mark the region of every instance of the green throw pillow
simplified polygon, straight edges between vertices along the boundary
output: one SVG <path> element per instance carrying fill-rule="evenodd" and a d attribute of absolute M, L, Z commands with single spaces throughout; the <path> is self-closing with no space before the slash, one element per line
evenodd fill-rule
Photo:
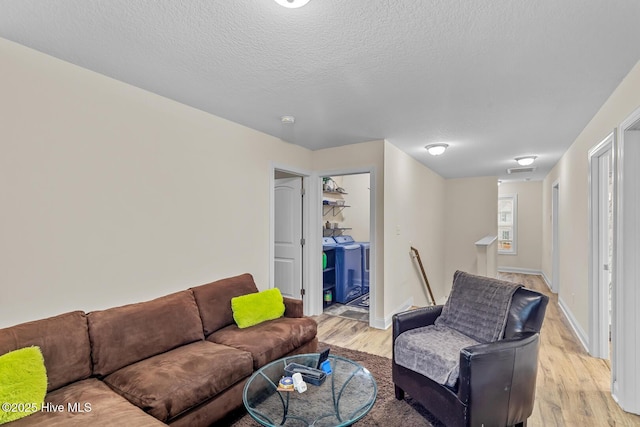
<path fill-rule="evenodd" d="M 39 347 L 34 346 L 15 350 L 0 356 L 0 424 L 19 419 L 40 411 L 44 402 L 47 388 L 47 375 L 43 357 Z"/>
<path fill-rule="evenodd" d="M 284 315 L 285 308 L 282 296 L 278 288 L 273 288 L 262 292 L 254 293 L 232 298 L 231 305 L 234 319 L 239 328 L 246 328 L 261 323 L 265 321 L 279 318 Z"/>

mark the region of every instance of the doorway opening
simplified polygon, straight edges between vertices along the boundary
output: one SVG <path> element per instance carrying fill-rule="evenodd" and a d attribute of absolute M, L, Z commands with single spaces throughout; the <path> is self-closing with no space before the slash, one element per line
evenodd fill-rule
<path fill-rule="evenodd" d="M 371 173 L 356 173 L 354 174 L 333 175 L 321 176 L 322 186 L 322 307 L 324 313 L 363 322 L 370 324 L 371 312 L 371 276 L 370 272 L 371 256 Z"/>
<path fill-rule="evenodd" d="M 612 297 L 614 261 L 614 181 L 614 134 L 613 132 L 589 151 L 590 187 L 589 197 L 590 215 L 590 241 L 589 304 L 590 310 L 589 349 L 592 356 L 610 360 L 611 336 Z"/>

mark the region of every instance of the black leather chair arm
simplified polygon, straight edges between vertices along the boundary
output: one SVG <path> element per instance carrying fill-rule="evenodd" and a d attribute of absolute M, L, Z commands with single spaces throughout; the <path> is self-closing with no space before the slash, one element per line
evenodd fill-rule
<path fill-rule="evenodd" d="M 393 342 L 403 332 L 413 329 L 434 324 L 436 318 L 440 316 L 443 306 L 439 305 L 437 306 L 432 306 L 415 309 L 396 314 L 392 317 L 393 333 Z"/>
<path fill-rule="evenodd" d="M 472 425 L 512 425 L 511 420 L 526 419 L 533 410 L 538 359 L 539 337 L 538 332 L 522 332 L 510 339 L 468 347 L 462 350 L 460 356 L 460 379 L 457 398 L 474 410 L 470 415 Z"/>

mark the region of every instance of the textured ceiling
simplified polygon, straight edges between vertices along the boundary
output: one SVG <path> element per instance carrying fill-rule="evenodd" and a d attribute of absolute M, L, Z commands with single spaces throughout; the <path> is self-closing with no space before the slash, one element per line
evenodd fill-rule
<path fill-rule="evenodd" d="M 384 138 L 446 178 L 495 175 L 507 179 L 505 168 L 516 166 L 514 156 L 537 154 L 537 172 L 519 177 L 542 179 L 640 57 L 640 0 L 476 0 L 312 0 L 301 9 L 286 9 L 269 0 L 1 0 L 0 5 L 0 36 L 62 59 L 314 150 Z M 440 157 L 430 157 L 422 147 L 432 142 L 447 142 L 451 147 Z M 295 115 L 295 125 L 281 125 L 281 115 Z"/>

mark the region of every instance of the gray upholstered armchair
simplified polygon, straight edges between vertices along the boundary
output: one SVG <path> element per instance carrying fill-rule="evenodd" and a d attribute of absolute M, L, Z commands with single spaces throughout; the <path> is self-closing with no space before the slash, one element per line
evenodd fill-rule
<path fill-rule="evenodd" d="M 454 284 L 446 305 L 428 307 L 397 314 L 393 318 L 393 357 L 392 368 L 396 399 L 403 400 L 405 391 L 447 426 L 524 426 L 533 409 L 538 362 L 539 334 L 548 301 L 547 296 L 512 283 L 459 272 L 454 275 Z"/>

